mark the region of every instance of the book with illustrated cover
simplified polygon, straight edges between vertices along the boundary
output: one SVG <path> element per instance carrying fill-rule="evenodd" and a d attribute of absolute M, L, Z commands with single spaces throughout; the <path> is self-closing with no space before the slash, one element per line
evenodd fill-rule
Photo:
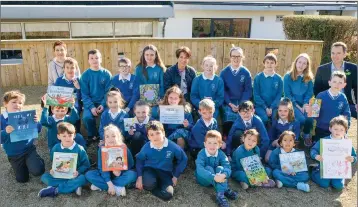
<path fill-rule="evenodd" d="M 144 85 L 140 85 L 140 100 L 142 100 L 146 102 L 147 103 L 152 106 L 157 105 L 157 103 L 159 99 L 159 84 L 146 84 Z"/>
<path fill-rule="evenodd" d="M 38 137 L 38 131 L 37 124 L 34 120 L 34 116 L 36 115 L 36 111 L 34 110 L 28 110 L 30 111 L 25 111 L 10 113 L 8 113 L 8 125 L 11 125 L 14 129 L 14 130 L 10 135 L 10 140 L 11 142 L 15 142 L 32 139 Z"/>
<path fill-rule="evenodd" d="M 308 117 L 319 117 L 320 110 L 322 101 L 321 99 L 317 99 L 312 97 L 309 102 L 309 104 L 312 108 L 312 112 L 308 114 Z"/>
<path fill-rule="evenodd" d="M 124 144 L 120 146 L 114 146 L 108 147 L 104 146 L 101 148 L 102 162 L 102 171 L 113 171 L 128 170 L 127 150 L 127 148 Z"/>
<path fill-rule="evenodd" d="M 254 155 L 252 156 L 251 156 L 240 159 L 240 162 L 248 178 L 250 184 L 253 185 L 258 185 L 262 183 L 262 182 L 266 182 L 269 179 L 267 175 L 264 167 L 261 162 L 260 158 L 258 155 Z"/>
<path fill-rule="evenodd" d="M 77 166 L 77 162 L 78 154 L 76 153 L 70 153 L 54 152 L 53 157 L 52 169 L 54 172 L 54 173 L 53 177 L 56 178 L 71 179 L 75 177 L 74 176 L 73 174 L 76 170 Z"/>
<path fill-rule="evenodd" d="M 305 155 L 303 151 L 299 151 L 301 152 L 283 153 L 279 154 L 279 157 L 281 166 L 281 170 L 285 173 L 290 174 L 294 172 L 296 173 L 299 172 L 303 172 L 308 170 L 307 168 L 306 159 Z"/>
<path fill-rule="evenodd" d="M 49 86 L 47 91 L 46 100 L 46 105 L 53 106 L 73 107 L 73 103 L 71 101 L 75 98 L 74 93 L 74 88 L 55 86 Z"/>
<path fill-rule="evenodd" d="M 130 131 L 130 129 L 133 129 L 135 132 L 135 118 L 125 118 L 123 119 L 124 125 L 125 132 L 126 131 Z"/>

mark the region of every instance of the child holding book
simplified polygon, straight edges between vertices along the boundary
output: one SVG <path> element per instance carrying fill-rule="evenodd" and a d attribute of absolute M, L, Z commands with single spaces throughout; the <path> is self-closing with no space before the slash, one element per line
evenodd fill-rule
<path fill-rule="evenodd" d="M 226 155 L 230 157 L 232 153 L 241 143 L 241 138 L 243 134 L 246 130 L 252 129 L 256 129 L 260 134 L 260 143 L 259 145 L 261 158 L 263 158 L 269 146 L 269 137 L 266 129 L 264 124 L 258 116 L 254 114 L 255 111 L 254 106 L 251 101 L 245 101 L 239 105 L 239 114 L 238 119 L 234 123 L 230 131 L 226 144 Z"/>
<path fill-rule="evenodd" d="M 271 152 L 278 147 L 280 147 L 279 143 L 278 145 L 278 140 L 281 134 L 285 131 L 292 131 L 295 135 L 296 139 L 295 142 L 298 143 L 298 139 L 300 135 L 300 122 L 295 120 L 294 110 L 292 102 L 287 98 L 283 98 L 280 102 L 278 108 L 278 109 L 275 115 L 275 119 L 273 120 L 272 125 L 269 132 L 270 144 L 267 152 L 265 156 L 265 161 L 268 162 Z"/>
<path fill-rule="evenodd" d="M 329 129 L 331 133 L 330 135 L 323 138 L 321 139 L 328 139 L 339 140 L 344 139 L 346 138 L 346 134 L 348 130 L 348 123 L 347 119 L 343 116 L 339 116 L 332 119 L 329 124 Z M 312 181 L 319 185 L 320 187 L 325 188 L 331 187 L 337 190 L 343 190 L 345 181 L 345 179 L 326 179 L 321 177 L 320 168 L 320 166 L 318 166 L 312 171 L 311 178 L 312 176 Z M 312 159 L 322 162 L 324 158 L 320 153 L 320 142 L 318 141 L 311 149 L 311 150 L 310 154 Z M 346 161 L 355 164 L 357 160 L 357 155 L 355 150 L 352 146 L 351 154 L 346 156 Z"/>
<path fill-rule="evenodd" d="M 165 137 L 165 133 L 163 125 L 157 121 L 150 121 L 147 125 L 148 137 L 150 142 L 146 143 L 136 157 L 136 166 L 138 177 L 136 183 L 136 187 L 139 189 L 145 189 L 152 192 L 152 194 L 166 201 L 171 199 L 174 193 L 174 189 L 173 187 L 177 185 L 177 180 L 186 167 L 187 163 L 187 157 L 184 151 L 176 144 Z"/>
<path fill-rule="evenodd" d="M 8 125 L 8 113 L 20 112 L 23 108 L 25 101 L 25 94 L 23 94 L 19 91 L 9 91 L 4 93 L 3 99 L 3 103 L 5 110 L 0 116 L 1 124 L 1 144 L 13 169 L 15 173 L 16 181 L 20 183 L 26 183 L 29 179 L 29 173 L 35 176 L 39 176 L 43 174 L 45 170 L 44 163 L 43 159 L 38 155 L 34 142 L 36 138 L 36 136 L 26 140 L 15 142 L 11 142 L 10 135 L 15 129 L 10 125 Z M 42 127 L 39 122 L 37 125 L 38 132 L 41 132 Z M 34 121 L 38 123 L 38 117 L 34 115 Z"/>
<path fill-rule="evenodd" d="M 257 155 L 260 157 L 260 150 L 258 146 L 257 146 L 260 141 L 260 135 L 257 131 L 256 129 L 248 129 L 250 130 L 246 130 L 242 136 L 242 140 L 243 144 L 236 148 L 234 152 L 233 153 L 231 165 L 232 165 L 232 176 L 236 181 L 240 182 L 241 187 L 245 190 L 249 188 L 250 186 L 253 187 L 250 183 L 242 165 L 240 161 L 242 159 L 250 156 Z M 254 186 L 269 187 L 275 187 L 275 183 L 273 180 L 269 179 L 268 178 L 267 182 L 259 183 Z M 266 172 L 267 176 L 271 176 L 271 169 L 267 167 L 264 167 Z"/>
<path fill-rule="evenodd" d="M 215 73 L 217 69 L 217 63 L 215 58 L 211 56 L 206 56 L 203 60 L 201 66 L 204 72 L 199 76 L 198 76 L 193 80 L 191 92 L 190 97 L 192 103 L 196 109 L 199 109 L 199 102 L 204 99 L 210 99 L 214 101 L 215 105 L 215 111 L 214 116 L 216 119 L 219 114 L 219 109 L 224 101 L 224 83 L 222 79 L 218 76 Z"/>
<path fill-rule="evenodd" d="M 138 81 L 136 76 L 130 73 L 131 69 L 131 61 L 127 58 L 120 58 L 118 62 L 118 72 L 120 73 L 112 77 L 111 82 L 112 86 L 118 88 L 120 91 L 126 104 L 124 111 L 131 114 L 133 113 L 133 108 L 135 104 L 139 99 L 139 86 Z"/>
<path fill-rule="evenodd" d="M 216 119 L 213 117 L 216 109 L 215 108 L 215 103 L 210 99 L 204 99 L 199 102 L 199 113 L 201 116 L 201 118 L 197 120 L 196 124 L 192 127 L 190 141 L 189 139 L 188 144 L 190 148 L 190 153 L 193 158 L 196 159 L 197 155 L 200 150 L 204 148 L 204 144 L 206 133 L 210 130 L 218 130 L 218 125 Z"/>
<path fill-rule="evenodd" d="M 307 53 L 303 53 L 298 56 L 292 64 L 291 69 L 284 77 L 283 84 L 284 82 L 284 95 L 291 100 L 294 108 L 294 114 L 297 121 L 299 121 L 301 126 L 303 126 L 304 137 L 304 142 L 306 146 L 312 146 L 312 139 L 310 133 L 313 127 L 313 118 L 307 116 L 305 109 L 309 105 L 309 101 L 313 95 L 313 74 L 311 70 L 311 62 L 310 58 Z M 296 138 L 300 138 L 299 137 L 296 133 Z"/>
<path fill-rule="evenodd" d="M 94 191 L 98 190 L 102 190 L 106 191 L 111 195 L 122 196 L 126 196 L 126 191 L 125 187 L 130 184 L 136 182 L 137 175 L 135 171 L 131 170 L 134 166 L 134 162 L 133 157 L 129 149 L 126 146 L 128 169 L 126 170 L 102 171 L 102 146 L 100 146 L 97 153 L 98 159 L 98 169 L 89 171 L 85 175 L 86 179 L 92 184 L 90 188 Z M 124 139 L 119 129 L 115 125 L 111 124 L 104 128 L 104 146 L 108 147 L 112 147 L 124 145 L 123 141 Z"/>
<path fill-rule="evenodd" d="M 278 140 L 280 147 L 275 149 L 271 154 L 269 158 L 269 164 L 273 170 L 273 176 L 276 180 L 276 184 L 279 189 L 283 186 L 292 188 L 296 188 L 299 190 L 306 192 L 310 192 L 310 187 L 308 183 L 309 179 L 309 175 L 308 172 L 297 172 L 292 171 L 284 172 L 281 167 L 280 159 L 279 155 L 282 154 L 290 153 L 299 151 L 294 148 L 295 144 L 296 136 L 294 132 L 290 131 L 284 131 L 280 136 Z"/>
<path fill-rule="evenodd" d="M 108 70 L 101 67 L 102 57 L 100 51 L 96 49 L 88 51 L 88 59 L 90 66 L 83 74 L 80 79 L 80 83 L 83 105 L 84 103 L 83 121 L 86 129 L 88 133 L 88 141 L 95 141 L 98 139 L 97 135 L 98 133 L 96 125 L 96 121 L 95 117 L 99 116 L 104 110 L 106 105 L 106 101 L 105 96 L 109 90 L 111 85 L 110 81 L 111 77 L 111 74 Z"/>
<path fill-rule="evenodd" d="M 255 107 L 255 112 L 261 119 L 266 125 L 270 117 L 272 118 L 272 115 L 276 113 L 277 108 L 283 92 L 283 82 L 281 76 L 275 72 L 275 70 L 277 63 L 277 58 L 274 54 L 270 53 L 264 57 L 263 63 L 264 65 L 264 70 L 255 76 L 254 81 L 253 92 Z"/>
<path fill-rule="evenodd" d="M 230 206 L 226 198 L 234 200 L 238 199 L 238 193 L 232 190 L 228 186 L 228 180 L 231 174 L 231 168 L 230 163 L 225 153 L 219 150 L 223 142 L 220 132 L 215 130 L 211 130 L 206 133 L 205 139 L 205 143 L 204 141 L 205 148 L 200 151 L 195 162 L 196 164 L 195 176 L 198 183 L 203 186 L 214 186 L 216 193 L 216 200 L 219 206 Z"/>
<path fill-rule="evenodd" d="M 73 173 L 73 178 L 69 179 L 57 178 L 54 177 L 55 173 L 54 170 L 56 169 L 51 169 L 49 173 L 42 174 L 41 181 L 47 185 L 48 187 L 40 190 L 38 194 L 39 197 L 54 197 L 60 194 L 66 194 L 74 192 L 80 197 L 82 190 L 82 186 L 86 185 L 86 179 L 84 174 L 90 167 L 90 163 L 86 152 L 83 147 L 79 145 L 74 141 L 75 133 L 75 128 L 72 124 L 65 122 L 60 122 L 57 127 L 58 134 L 58 138 L 62 142 L 57 144 L 52 148 L 50 155 L 50 160 L 54 161 L 54 152 L 67 153 L 72 153 L 77 154 L 77 165 Z"/>
<path fill-rule="evenodd" d="M 108 109 L 107 109 L 102 113 L 100 123 L 99 129 L 100 139 L 103 140 L 104 134 L 104 127 L 108 126 L 109 124 L 113 124 L 119 128 L 121 132 L 121 134 L 124 134 L 125 130 L 124 129 L 124 124 L 123 119 L 129 117 L 127 113 L 124 109 L 124 101 L 120 92 L 113 90 L 108 92 L 106 96 L 107 104 Z"/>

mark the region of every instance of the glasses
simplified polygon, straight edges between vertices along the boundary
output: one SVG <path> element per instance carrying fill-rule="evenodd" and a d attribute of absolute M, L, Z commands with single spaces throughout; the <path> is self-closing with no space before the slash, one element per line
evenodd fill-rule
<path fill-rule="evenodd" d="M 125 66 L 119 66 L 119 68 L 129 68 L 131 66 L 127 65 Z"/>
<path fill-rule="evenodd" d="M 242 56 L 231 56 L 231 58 L 236 59 L 242 58 Z"/>

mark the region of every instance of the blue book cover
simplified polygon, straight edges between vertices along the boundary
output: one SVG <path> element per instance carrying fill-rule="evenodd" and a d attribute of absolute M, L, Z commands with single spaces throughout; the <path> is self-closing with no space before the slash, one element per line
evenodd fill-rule
<path fill-rule="evenodd" d="M 28 110 L 30 111 L 25 111 L 10 113 L 8 115 L 8 124 L 12 126 L 15 130 L 10 134 L 10 138 L 11 142 L 16 142 L 20 141 L 27 140 L 38 137 L 38 133 L 37 124 L 34 120 L 34 115 L 35 117 L 36 111 L 34 110 Z"/>

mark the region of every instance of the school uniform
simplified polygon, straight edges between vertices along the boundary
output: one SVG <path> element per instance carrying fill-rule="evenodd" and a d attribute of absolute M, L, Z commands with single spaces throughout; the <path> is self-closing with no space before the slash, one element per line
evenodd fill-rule
<path fill-rule="evenodd" d="M 111 82 L 112 86 L 118 88 L 120 91 L 126 103 L 126 107 L 127 107 L 132 111 L 135 104 L 139 99 L 139 83 L 136 76 L 132 74 L 127 74 L 129 75 L 125 78 L 123 77 L 119 74 L 116 75 L 111 78 Z"/>
<path fill-rule="evenodd" d="M 186 141 L 188 141 L 190 138 L 190 132 L 194 124 L 193 118 L 191 114 L 192 113 L 185 112 L 184 115 L 184 119 L 188 120 L 189 124 L 188 126 L 184 128 L 183 124 L 163 124 L 168 139 L 173 141 L 179 139 L 177 138 L 182 138 Z"/>
<path fill-rule="evenodd" d="M 163 98 L 165 93 L 164 88 L 163 76 L 164 76 L 163 68 L 162 68 L 158 65 L 154 64 L 156 65 L 151 66 L 147 66 L 145 70 L 147 70 L 148 77 L 147 79 L 144 75 L 142 66 L 138 65 L 135 70 L 135 74 L 138 79 L 138 83 L 140 87 L 140 85 L 151 84 L 159 84 L 159 97 L 162 98 Z"/>
<path fill-rule="evenodd" d="M 134 126 L 134 130 L 135 130 L 133 135 L 129 135 L 129 133 L 126 140 L 128 146 L 130 150 L 133 154 L 135 156 L 141 149 L 144 145 L 146 143 L 149 141 L 146 128 L 146 125 L 149 121 L 154 120 L 150 117 L 146 117 L 146 119 L 141 123 L 139 123 L 138 119 L 135 117 L 134 116 L 135 121 Z"/>
<path fill-rule="evenodd" d="M 269 150 L 273 150 L 276 148 L 271 145 L 273 141 L 277 140 L 281 134 L 285 131 L 291 131 L 295 134 L 296 138 L 296 141 L 298 141 L 300 136 L 300 122 L 295 120 L 291 122 L 285 121 L 284 121 L 281 119 L 275 119 L 274 121 L 273 119 L 272 125 L 269 131 L 270 144 L 269 149 Z"/>
<path fill-rule="evenodd" d="M 125 111 L 121 109 L 116 113 L 112 113 L 110 109 L 106 109 L 101 115 L 99 130 L 100 139 L 103 140 L 104 138 L 104 128 L 110 124 L 112 124 L 118 127 L 118 128 L 124 137 L 126 136 L 126 133 L 124 129 L 124 123 L 123 119 L 125 118 L 129 118 L 129 116 L 126 111 Z"/>
<path fill-rule="evenodd" d="M 54 85 L 55 81 L 56 83 L 57 78 L 61 77 L 65 74 L 64 73 L 63 63 L 60 63 L 55 60 L 55 58 L 51 60 L 48 65 L 48 84 L 49 86 Z M 81 74 L 80 75 L 80 71 L 79 67 L 78 70 L 76 70 L 75 74 L 78 78 Z"/>

